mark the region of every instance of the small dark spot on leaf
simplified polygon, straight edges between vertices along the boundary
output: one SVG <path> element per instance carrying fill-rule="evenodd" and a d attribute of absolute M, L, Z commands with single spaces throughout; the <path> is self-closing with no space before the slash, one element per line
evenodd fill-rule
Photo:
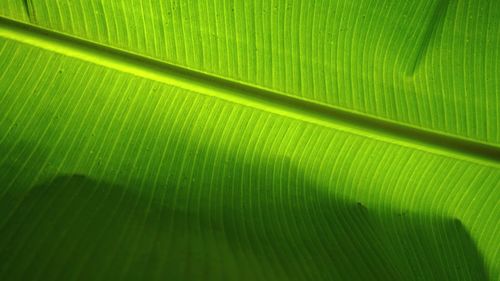
<path fill-rule="evenodd" d="M 362 208 L 365 209 L 367 209 L 365 205 L 364 206 L 361 202 L 357 202 L 357 205 Z"/>

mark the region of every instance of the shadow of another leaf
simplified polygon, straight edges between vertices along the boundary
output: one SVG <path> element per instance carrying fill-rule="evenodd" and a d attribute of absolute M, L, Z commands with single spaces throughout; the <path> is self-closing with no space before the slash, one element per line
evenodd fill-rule
<path fill-rule="evenodd" d="M 0 276 L 2 280 L 111 280 L 160 280 L 166 278 L 173 280 L 254 280 L 270 279 L 281 280 L 339 279 L 344 280 L 487 280 L 482 260 L 473 242 L 461 224 L 456 220 L 412 214 L 397 214 L 379 215 L 358 203 L 337 201 L 321 196 L 297 206 L 297 199 L 285 194 L 277 200 L 271 188 L 261 190 L 264 194 L 254 207 L 246 209 L 234 209 L 214 200 L 214 210 L 204 209 L 200 212 L 172 208 L 167 197 L 165 204 L 150 200 L 122 186 L 97 181 L 81 175 L 65 175 L 35 187 L 24 199 L 0 232 Z"/>

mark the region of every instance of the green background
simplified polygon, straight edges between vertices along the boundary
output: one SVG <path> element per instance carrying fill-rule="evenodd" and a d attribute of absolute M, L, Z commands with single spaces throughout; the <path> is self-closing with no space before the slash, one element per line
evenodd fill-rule
<path fill-rule="evenodd" d="M 492 0 L 430 1 L 176 1 L 100 0 L 82 1 L 3 0 L 0 9 L 0 280 L 459 280 L 500 280 L 499 228 L 500 210 L 500 101 L 500 2 Z M 332 117 L 307 104 L 330 107 L 402 128 L 416 128 L 410 137 L 399 131 Z M 413 138 L 428 133 L 474 147 L 489 145 L 490 157 L 435 141 L 443 138 Z M 59 33 L 86 39 L 92 44 Z"/>

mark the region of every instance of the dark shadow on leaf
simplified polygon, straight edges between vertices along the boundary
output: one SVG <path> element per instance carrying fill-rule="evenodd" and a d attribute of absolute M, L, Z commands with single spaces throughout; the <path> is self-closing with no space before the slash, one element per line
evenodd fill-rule
<path fill-rule="evenodd" d="M 457 220 L 413 214 L 401 214 L 377 215 L 362 204 L 333 200 L 318 193 L 305 198 L 298 198 L 285 191 L 278 196 L 274 189 L 261 189 L 259 197 L 242 197 L 238 190 L 232 190 L 223 203 L 213 201 L 210 209 L 202 204 L 188 208 L 175 208 L 170 199 L 152 200 L 125 187 L 97 181 L 81 175 L 66 175 L 35 187 L 24 199 L 0 231 L 0 279 L 5 280 L 269 280 L 431 280 L 487 280 L 483 262 L 473 242 L 461 224 Z"/>

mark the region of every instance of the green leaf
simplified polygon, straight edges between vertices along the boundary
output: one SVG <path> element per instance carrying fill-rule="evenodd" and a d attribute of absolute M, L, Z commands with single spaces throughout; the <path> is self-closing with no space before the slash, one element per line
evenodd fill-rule
<path fill-rule="evenodd" d="M 500 258 L 498 248 L 500 209 L 500 2 L 492 0 L 349 1 L 345 0 L 313 1 L 225 1 L 79 0 L 73 1 L 3 0 L 0 9 L 0 280 L 500 280 Z"/>

